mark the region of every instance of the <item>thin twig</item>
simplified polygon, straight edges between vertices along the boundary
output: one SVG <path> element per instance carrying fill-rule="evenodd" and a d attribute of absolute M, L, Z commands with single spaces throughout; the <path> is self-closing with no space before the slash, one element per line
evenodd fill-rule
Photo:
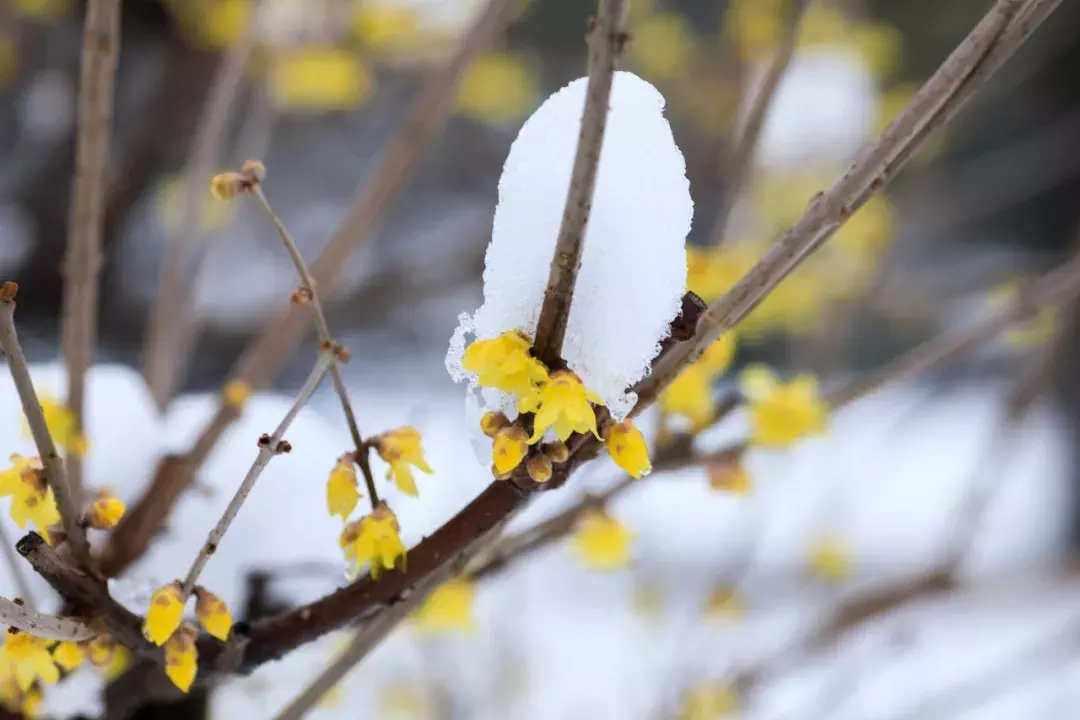
<path fill-rule="evenodd" d="M 102 241 L 115 75 L 120 42 L 120 0 L 90 0 L 87 5 L 82 44 L 79 115 L 76 151 L 74 189 L 69 216 L 68 243 L 64 266 L 65 283 L 61 341 L 68 378 L 67 404 L 80 432 L 84 432 L 86 375 L 91 362 L 96 331 L 99 291 L 98 282 L 102 261 Z M 71 499 L 78 510 L 82 507 L 82 471 L 80 457 L 71 452 L 68 463 Z"/>
<path fill-rule="evenodd" d="M 660 392 L 724 332 L 732 328 L 805 259 L 818 249 L 855 211 L 886 184 L 928 136 L 951 119 L 997 68 L 1007 60 L 1043 20 L 1059 5 L 1061 0 L 997 0 L 994 6 L 915 96 L 907 108 L 893 121 L 877 141 L 864 150 L 834 187 L 813 199 L 804 215 L 774 244 L 773 249 L 703 315 L 695 338 L 674 348 L 635 389 L 639 397 L 636 414 L 655 401 Z"/>
<path fill-rule="evenodd" d="M 46 639 L 77 642 L 90 639 L 96 635 L 86 624 L 75 618 L 42 614 L 31 609 L 23 603 L 0 597 L 0 623 L 4 624 Z"/>
<path fill-rule="evenodd" d="M 203 109 L 186 167 L 181 214 L 177 228 L 170 236 L 144 344 L 143 373 L 157 407 L 164 410 L 176 391 L 186 360 L 186 353 L 176 352 L 186 325 L 194 321 L 186 317 L 191 311 L 192 284 L 190 280 L 191 257 L 199 254 L 197 243 L 201 235 L 202 212 L 200 208 L 207 194 L 206 184 L 219 160 L 226 132 L 232 118 L 254 44 L 257 6 L 251 15 L 253 19 L 229 52 L 219 63 L 211 91 Z"/>
<path fill-rule="evenodd" d="M 2 522 L 0 522 L 0 544 L 3 548 L 4 559 L 10 570 L 21 598 L 29 608 L 37 607 L 33 594 L 24 570 L 24 566 L 9 539 Z"/>
<path fill-rule="evenodd" d="M 284 435 L 303 407 L 310 399 L 333 364 L 333 359 L 330 351 L 324 351 L 320 356 L 308 379 L 290 408 L 271 436 L 260 438 L 260 448 L 256 458 L 217 524 L 209 534 L 207 539 L 192 565 L 183 584 L 183 596 L 187 597 L 192 591 L 201 572 L 219 546 L 222 539 L 264 470 L 275 455 L 289 451 L 282 441 Z"/>
<path fill-rule="evenodd" d="M 746 186 L 756 149 L 777 91 L 795 53 L 801 23 L 811 0 L 798 0 L 788 13 L 783 34 L 775 51 L 775 55 L 764 76 L 747 114 L 734 148 L 727 160 L 724 180 L 725 184 L 718 206 L 712 229 L 711 247 L 719 247 L 726 237 L 730 214 L 740 194 Z"/>
<path fill-rule="evenodd" d="M 333 337 L 320 300 L 315 281 L 293 237 L 269 204 L 259 182 L 253 186 L 253 193 L 277 231 L 294 264 L 311 308 L 319 341 L 331 357 L 330 373 L 334 390 L 340 400 L 352 441 L 355 447 L 354 460 L 360 465 L 373 510 L 380 503 L 368 456 L 368 447 L 363 441 L 345 383 L 341 374 L 337 356 L 338 347 Z"/>
<path fill-rule="evenodd" d="M 14 322 L 15 298 L 19 287 L 13 282 L 6 282 L 0 290 L 0 348 L 7 357 L 9 369 L 43 465 L 47 483 L 54 493 L 64 530 L 76 561 L 83 567 L 90 567 L 89 547 L 85 532 L 80 522 L 79 509 L 72 495 L 64 463 L 48 429 L 41 406 L 34 388 L 28 365 L 19 341 Z"/>
<path fill-rule="evenodd" d="M 625 29 L 627 0 L 600 0 L 596 18 L 590 20 L 587 36 L 588 46 L 588 75 L 585 104 L 566 202 L 536 329 L 534 346 L 537 357 L 549 367 L 556 367 L 560 360 L 586 235 L 606 126 L 615 67 L 628 39 Z"/>

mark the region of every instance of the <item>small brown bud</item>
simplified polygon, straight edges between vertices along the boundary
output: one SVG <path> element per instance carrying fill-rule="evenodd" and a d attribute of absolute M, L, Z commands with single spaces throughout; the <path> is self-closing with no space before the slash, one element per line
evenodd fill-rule
<path fill-rule="evenodd" d="M 269 445 L 271 439 L 269 434 L 263 433 L 258 440 L 258 447 L 264 447 Z"/>
<path fill-rule="evenodd" d="M 547 482 L 552 477 L 553 469 L 551 460 L 543 454 L 537 454 L 530 457 L 526 463 L 526 468 L 530 477 L 534 482 L 541 483 Z"/>
<path fill-rule="evenodd" d="M 19 597 L 15 597 L 13 600 L 14 603 L 19 606 L 24 606 L 25 602 L 23 598 Z"/>
<path fill-rule="evenodd" d="M 0 285 L 0 301 L 9 303 L 14 301 L 17 295 L 19 287 L 17 283 L 13 281 L 5 281 L 1 287 Z"/>
<path fill-rule="evenodd" d="M 312 294 L 310 288 L 303 286 L 292 293 L 290 299 L 292 303 L 298 306 L 305 306 L 312 300 Z"/>
<path fill-rule="evenodd" d="M 292 448 L 291 444 L 287 440 L 282 440 L 277 444 L 276 452 L 280 454 L 287 454 L 291 452 Z"/>
<path fill-rule="evenodd" d="M 509 426 L 510 422 L 504 413 L 500 412 L 488 412 L 483 415 L 480 422 L 480 426 L 485 435 L 492 438 L 502 429 Z"/>
<path fill-rule="evenodd" d="M 349 349 L 342 345 L 335 343 L 334 345 L 333 352 L 336 359 L 343 364 L 347 364 L 351 358 L 351 352 Z"/>
<path fill-rule="evenodd" d="M 565 442 L 558 441 L 547 443 L 542 446 L 542 453 L 554 463 L 561 463 L 566 461 L 569 456 L 569 450 Z"/>
<path fill-rule="evenodd" d="M 266 169 L 264 164 L 260 161 L 256 159 L 249 159 L 242 164 L 241 172 L 250 183 L 258 184 L 262 182 L 266 175 Z"/>

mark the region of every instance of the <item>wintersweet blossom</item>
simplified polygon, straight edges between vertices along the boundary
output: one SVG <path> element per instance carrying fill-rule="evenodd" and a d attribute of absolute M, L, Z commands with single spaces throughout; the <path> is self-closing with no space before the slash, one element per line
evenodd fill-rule
<path fill-rule="evenodd" d="M 109 669 L 115 662 L 116 656 L 126 649 L 117 643 L 111 636 L 105 635 L 98 635 L 91 639 L 86 645 L 86 654 L 92 664 L 96 667 Z"/>
<path fill-rule="evenodd" d="M 227 640 L 232 626 L 232 615 L 227 605 L 220 597 L 198 585 L 194 590 L 196 597 L 196 617 L 203 628 L 212 636 L 223 641 Z"/>
<path fill-rule="evenodd" d="M 418 496 L 418 491 L 410 465 L 430 475 L 434 471 L 425 460 L 420 433 L 414 427 L 406 426 L 381 434 L 376 441 L 376 448 L 381 458 L 390 465 L 386 478 L 393 479 L 400 490 L 410 496 Z"/>
<path fill-rule="evenodd" d="M 634 478 L 639 478 L 649 473 L 652 468 L 648 455 L 648 448 L 642 432 L 628 419 L 611 425 L 606 428 L 603 435 L 605 446 L 610 456 L 618 466 Z"/>
<path fill-rule="evenodd" d="M 183 625 L 172 634 L 164 645 L 165 665 L 166 674 L 176 687 L 186 694 L 193 683 L 197 673 L 197 651 L 196 646 L 197 630 L 189 625 Z"/>
<path fill-rule="evenodd" d="M 535 412 L 533 436 L 528 440 L 531 445 L 539 442 L 549 428 L 553 428 L 558 439 L 565 442 L 573 432 L 583 433 L 590 432 L 599 438 L 594 410 L 590 403 L 602 404 L 601 399 L 594 393 L 588 391 L 578 376 L 571 371 L 556 371 L 533 392 L 519 401 L 519 412 Z"/>
<path fill-rule="evenodd" d="M 361 496 L 358 487 L 358 480 L 352 454 L 345 454 L 339 458 L 334 468 L 331 470 L 327 484 L 327 505 L 330 516 L 339 516 L 344 520 L 353 512 Z"/>
<path fill-rule="evenodd" d="M 37 679 L 46 684 L 55 684 L 59 679 L 59 671 L 49 651 L 46 639 L 8 627 L 5 644 L 0 649 L 0 664 L 6 672 L 13 672 L 20 692 L 26 693 Z"/>
<path fill-rule="evenodd" d="M 226 405 L 234 410 L 239 411 L 243 409 L 254 392 L 252 387 L 248 382 L 238 379 L 232 379 L 222 388 L 222 398 Z"/>
<path fill-rule="evenodd" d="M 55 444 L 66 452 L 79 456 L 84 455 L 88 447 L 88 442 L 86 438 L 81 432 L 75 416 L 65 404 L 46 394 L 41 394 L 39 400 L 48 430 Z M 30 433 L 29 427 L 24 418 L 24 428 L 26 435 Z"/>
<path fill-rule="evenodd" d="M 753 485 L 752 477 L 740 461 L 709 464 L 706 469 L 708 473 L 710 487 L 714 490 L 742 496 L 747 495 L 752 491 Z"/>
<path fill-rule="evenodd" d="M 60 517 L 52 489 L 47 487 L 42 464 L 38 458 L 26 458 L 14 453 L 9 459 L 13 467 L 0 473 L 0 496 L 10 496 L 12 501 L 10 512 L 11 517 L 20 528 L 25 528 L 28 521 L 33 523 L 47 541 L 51 539 L 47 528 L 60 522 Z"/>
<path fill-rule="evenodd" d="M 494 436 L 492 455 L 493 463 L 499 475 L 507 474 L 519 465 L 527 453 L 529 436 L 520 427 L 512 426 L 502 429 Z"/>
<path fill-rule="evenodd" d="M 709 681 L 696 684 L 684 692 L 681 709 L 677 720 L 718 720 L 725 717 L 733 716 L 738 710 L 738 695 L 736 689 L 728 684 L 715 681 Z"/>
<path fill-rule="evenodd" d="M 737 344 L 735 334 L 730 332 L 722 336 L 705 350 L 701 358 L 682 372 L 661 394 L 660 403 L 663 412 L 683 417 L 690 421 L 692 429 L 699 430 L 708 425 L 714 417 L 715 407 L 712 388 L 714 380 L 726 372 L 734 359 Z"/>
<path fill-rule="evenodd" d="M 629 564 L 633 535 L 623 524 L 603 511 L 595 509 L 585 512 L 578 522 L 573 538 L 573 545 L 579 557 L 588 569 L 611 571 L 619 569 Z"/>
<path fill-rule="evenodd" d="M 508 331 L 492 339 L 475 341 L 466 348 L 461 367 L 477 376 L 477 383 L 482 387 L 495 388 L 521 399 L 532 395 L 540 383 L 548 380 L 548 371 L 540 361 L 530 355 L 531 342 L 518 331 Z"/>
<path fill-rule="evenodd" d="M 826 429 L 828 417 L 828 405 L 821 399 L 817 379 L 808 373 L 800 375 L 786 383 L 781 382 L 772 370 L 762 365 L 747 367 L 741 374 L 739 380 L 740 388 L 749 401 L 752 426 L 752 442 L 757 445 L 770 448 L 783 448 L 807 436 L 822 433 Z"/>
<path fill-rule="evenodd" d="M 731 622 L 739 619 L 745 615 L 746 607 L 744 602 L 734 586 L 728 585 L 719 585 L 711 590 L 705 602 L 705 613 L 708 618 L 727 622 Z"/>
<path fill-rule="evenodd" d="M 163 645 L 181 624 L 184 610 L 185 600 L 180 583 L 175 581 L 157 589 L 152 595 L 150 605 L 143 624 L 143 634 L 150 641 L 159 646 Z"/>
<path fill-rule="evenodd" d="M 347 558 L 357 570 L 365 563 L 369 564 L 371 577 L 377 579 L 383 569 L 394 569 L 400 559 L 403 570 L 407 551 L 400 537 L 399 526 L 395 515 L 385 503 L 380 503 L 371 514 L 345 526 L 340 536 L 339 543 Z"/>
<path fill-rule="evenodd" d="M 61 641 L 53 648 L 51 653 L 54 663 L 66 672 L 70 672 L 80 666 L 85 662 L 87 655 L 83 646 L 79 643 L 68 641 Z"/>
<path fill-rule="evenodd" d="M 374 88 L 375 80 L 372 70 L 357 53 L 342 48 L 308 46 L 281 52 L 271 57 L 267 73 L 267 82 L 273 103 L 281 109 L 317 112 L 351 109 L 364 103 Z"/>
<path fill-rule="evenodd" d="M 109 530 L 116 526 L 126 511 L 125 503 L 106 491 L 102 491 L 98 498 L 91 504 L 86 513 L 86 519 L 90 527 L 100 530 Z"/>
<path fill-rule="evenodd" d="M 499 431 L 510 425 L 510 421 L 504 413 L 500 412 L 487 412 L 481 417 L 480 426 L 483 433 L 490 438 L 494 438 Z"/>
<path fill-rule="evenodd" d="M 431 593 L 416 613 L 415 620 L 422 629 L 434 633 L 440 633 L 457 630 L 468 631 L 474 630 L 476 625 L 473 613 L 473 605 L 476 593 L 476 584 L 467 578 L 459 577 L 446 582 Z"/>
<path fill-rule="evenodd" d="M 815 539 L 809 546 L 807 560 L 810 573 L 816 578 L 825 582 L 832 583 L 840 582 L 850 576 L 852 569 L 852 560 L 849 547 L 843 538 L 833 535 L 827 535 Z"/>
<path fill-rule="evenodd" d="M 102 674 L 106 682 L 111 682 L 117 678 L 129 669 L 133 663 L 133 657 L 130 651 L 125 647 L 121 645 L 116 645 L 114 651 L 111 655 L 106 663 L 101 664 Z"/>

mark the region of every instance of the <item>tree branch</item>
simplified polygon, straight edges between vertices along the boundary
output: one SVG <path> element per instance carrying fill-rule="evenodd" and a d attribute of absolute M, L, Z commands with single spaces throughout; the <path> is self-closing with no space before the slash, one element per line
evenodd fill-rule
<path fill-rule="evenodd" d="M 30 609 L 22 602 L 0 597 L 0 622 L 39 637 L 55 640 L 76 642 L 90 639 L 96 634 L 84 623 L 76 618 L 43 614 Z"/>
<path fill-rule="evenodd" d="M 614 70 L 629 38 L 625 30 L 627 0 L 600 0 L 597 16 L 590 20 L 587 36 L 588 48 L 588 77 L 585 104 L 569 186 L 568 194 L 535 334 L 534 349 L 536 356 L 549 367 L 557 367 L 561 362 L 561 352 L 573 299 L 576 278 L 579 271 L 608 115 Z"/>
<path fill-rule="evenodd" d="M 84 414 L 86 374 L 91 362 L 96 331 L 99 289 L 98 282 L 102 261 L 102 239 L 116 64 L 120 41 L 120 0 L 88 0 L 84 25 L 81 67 L 79 117 L 75 164 L 74 193 L 70 209 L 67 250 L 64 267 L 65 285 L 61 343 L 68 376 L 67 404 L 81 433 L 85 431 Z M 82 510 L 82 493 L 81 460 L 73 452 L 68 459 L 71 498 L 76 510 Z"/>
<path fill-rule="evenodd" d="M 644 381 L 635 386 L 639 399 L 635 414 L 654 402 L 662 390 L 724 332 L 732 328 L 809 255 L 819 248 L 853 213 L 894 176 L 918 146 L 934 131 L 950 120 L 997 68 L 1009 58 L 1037 26 L 1059 5 L 1061 0 L 997 0 L 994 6 L 915 96 L 907 108 L 893 121 L 877 141 L 865 149 L 832 188 L 816 197 L 796 224 L 782 235 L 772 248 L 731 290 L 715 302 L 703 316 L 695 339 L 674 348 Z"/>
<path fill-rule="evenodd" d="M 90 567 L 89 547 L 84 529 L 81 524 L 79 509 L 73 497 L 63 461 L 47 427 L 42 409 L 34 388 L 26 359 L 19 342 L 14 322 L 15 298 L 19 287 L 13 282 L 5 282 L 0 290 L 0 348 L 7 357 L 10 372 L 42 462 L 48 486 L 53 489 L 64 530 L 76 561 L 83 567 Z"/>
<path fill-rule="evenodd" d="M 225 534 L 271 458 L 280 453 L 289 451 L 288 443 L 283 443 L 283 436 L 304 406 L 310 399 L 333 364 L 333 357 L 330 350 L 325 350 L 321 354 L 308 379 L 290 408 L 271 436 L 261 438 L 259 444 L 260 449 L 252 465 L 217 524 L 209 534 L 207 539 L 192 565 L 183 584 L 182 594 L 185 598 L 191 593 L 201 572 L 218 547 Z"/>

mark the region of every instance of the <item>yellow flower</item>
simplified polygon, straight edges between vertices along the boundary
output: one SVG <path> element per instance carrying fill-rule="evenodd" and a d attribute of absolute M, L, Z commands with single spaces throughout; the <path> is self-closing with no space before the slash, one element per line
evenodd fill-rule
<path fill-rule="evenodd" d="M 195 213 L 199 219 L 201 232 L 208 233 L 224 229 L 232 222 L 238 209 L 234 204 L 215 202 L 214 199 L 223 199 L 218 193 L 222 191 L 222 184 L 231 178 L 232 174 L 216 175 L 211 184 L 212 199 L 205 198 L 201 184 L 196 194 Z M 164 181 L 158 194 L 157 202 L 158 214 L 161 223 L 168 231 L 175 231 L 179 226 L 185 210 L 187 178 L 182 175 L 175 175 Z"/>
<path fill-rule="evenodd" d="M 477 375 L 479 386 L 496 388 L 522 399 L 532 394 L 540 383 L 548 380 L 548 372 L 542 363 L 529 354 L 531 347 L 530 341 L 518 332 L 508 331 L 493 339 L 475 341 L 469 345 L 464 354 L 462 365 L 464 369 Z"/>
<path fill-rule="evenodd" d="M 101 530 L 109 530 L 116 526 L 126 511 L 125 503 L 107 492 L 102 492 L 100 496 L 91 504 L 87 511 L 86 516 L 87 521 L 91 527 Z"/>
<path fill-rule="evenodd" d="M 224 387 L 222 391 L 222 397 L 226 405 L 234 410 L 241 411 L 254 392 L 251 385 L 245 381 L 238 379 L 232 379 Z"/>
<path fill-rule="evenodd" d="M 20 690 L 25 694 L 37 679 L 46 684 L 55 684 L 59 678 L 59 672 L 48 649 L 48 640 L 9 627 L 6 636 L 6 642 L 0 650 L 0 665 L 8 672 L 13 672 Z"/>
<path fill-rule="evenodd" d="M 115 661 L 116 656 L 125 648 L 120 645 L 108 635 L 98 635 L 91 639 L 86 646 L 86 652 L 89 659 L 92 664 L 97 667 L 106 667 Z"/>
<path fill-rule="evenodd" d="M 21 702 L 18 707 L 20 713 L 27 718 L 35 718 L 39 716 L 40 707 L 44 698 L 44 693 L 41 687 L 36 686 L 22 694 Z"/>
<path fill-rule="evenodd" d="M 164 645 L 164 650 L 167 675 L 174 685 L 184 693 L 188 692 L 197 674 L 197 655 L 196 642 L 197 632 L 192 626 L 184 625 L 177 629 Z"/>
<path fill-rule="evenodd" d="M 534 444 L 540 441 L 548 429 L 553 427 L 558 439 L 565 442 L 573 432 L 583 433 L 592 432 L 599 440 L 595 412 L 590 403 L 602 404 L 601 398 L 587 390 L 577 375 L 569 371 L 557 371 L 535 391 L 520 400 L 518 408 L 520 412 L 535 412 L 534 431 L 529 443 Z"/>
<path fill-rule="evenodd" d="M 631 546 L 633 535 L 624 525 L 601 510 L 589 510 L 583 514 L 578 522 L 573 541 L 577 554 L 586 567 L 590 569 L 607 571 L 620 569 L 629 563 Z"/>
<path fill-rule="evenodd" d="M 753 485 L 752 478 L 741 462 L 735 461 L 731 462 L 724 462 L 712 463 L 707 466 L 710 487 L 715 490 L 742 496 L 747 495 L 752 491 Z"/>
<path fill-rule="evenodd" d="M 756 262 L 761 254 L 757 249 L 746 243 L 734 243 L 723 246 L 719 251 L 711 251 L 687 246 L 687 260 L 688 266 L 687 287 L 707 302 L 711 303 L 720 297 L 736 284 Z"/>
<path fill-rule="evenodd" d="M 400 558 L 402 570 L 404 569 L 407 551 L 400 538 L 398 522 L 395 515 L 385 503 L 380 503 L 371 514 L 349 524 L 343 529 L 339 542 L 347 558 L 357 569 L 365 563 L 369 563 L 371 576 L 376 580 L 383 569 L 393 569 Z"/>
<path fill-rule="evenodd" d="M 735 588 L 729 585 L 720 585 L 713 589 L 706 600 L 705 607 L 705 613 L 708 618 L 729 622 L 737 620 L 745 615 L 745 605 Z"/>
<path fill-rule="evenodd" d="M 195 588 L 196 602 L 196 616 L 201 626 L 212 636 L 223 641 L 227 640 L 232 626 L 232 616 L 225 602 L 218 596 L 200 586 Z"/>
<path fill-rule="evenodd" d="M 749 367 L 740 375 L 740 386 L 750 405 L 753 444 L 770 448 L 780 448 L 788 446 L 806 436 L 825 432 L 828 416 L 828 408 L 820 396 L 816 378 L 811 375 L 801 375 L 786 383 L 781 383 L 771 369 L 758 365 Z"/>
<path fill-rule="evenodd" d="M 510 425 L 510 422 L 504 413 L 500 412 L 487 412 L 481 417 L 480 426 L 485 435 L 494 439 L 498 432 Z"/>
<path fill-rule="evenodd" d="M 648 455 L 648 448 L 644 437 L 638 428 L 628 419 L 608 426 L 605 430 L 604 435 L 605 447 L 611 457 L 618 466 L 634 478 L 639 478 L 651 471 L 651 465 Z"/>
<path fill-rule="evenodd" d="M 365 0 L 357 5 L 352 17 L 354 34 L 370 51 L 379 56 L 391 56 L 411 54 L 423 49 L 424 36 L 420 24 L 420 17 L 415 9 L 395 3 L 376 0 Z"/>
<path fill-rule="evenodd" d="M 446 582 L 431 593 L 416 614 L 415 619 L 422 629 L 436 633 L 456 630 L 471 631 L 475 629 L 475 621 L 472 610 L 476 592 L 475 583 L 464 577 L 459 577 Z"/>
<path fill-rule="evenodd" d="M 650 16 L 631 28 L 634 40 L 630 47 L 630 57 L 642 70 L 646 77 L 658 79 L 673 78 L 687 71 L 694 59 L 695 49 L 695 37 L 684 15 L 672 12 L 664 12 Z"/>
<path fill-rule="evenodd" d="M 494 438 L 492 454 L 494 465 L 499 475 L 504 475 L 510 472 L 519 465 L 526 454 L 528 449 L 528 435 L 520 427 L 510 426 L 498 431 Z"/>
<path fill-rule="evenodd" d="M 20 528 L 25 528 L 28 521 L 33 523 L 46 540 L 50 540 L 48 528 L 61 522 L 52 489 L 47 487 L 41 461 L 37 458 L 26 458 L 14 453 L 9 459 L 13 467 L 0 473 L 0 496 L 10 496 L 12 500 L 10 515 Z"/>
<path fill-rule="evenodd" d="M 535 102 L 537 91 L 535 74 L 522 59 L 509 53 L 495 51 L 480 55 L 466 70 L 462 78 L 457 97 L 458 108 L 463 114 L 494 124 L 506 124 L 516 121 L 524 115 Z"/>
<path fill-rule="evenodd" d="M 850 576 L 852 568 L 852 561 L 848 547 L 843 538 L 832 535 L 827 535 L 815 539 L 811 544 L 808 551 L 808 564 L 810 572 L 813 576 L 825 582 L 834 583 L 841 581 Z"/>
<path fill-rule="evenodd" d="M 683 416 L 689 420 L 696 430 L 707 426 L 714 415 L 714 404 L 712 396 L 712 374 L 704 364 L 694 363 L 685 369 L 661 394 L 660 405 L 663 413 Z"/>
<path fill-rule="evenodd" d="M 132 653 L 125 647 L 117 644 L 116 648 L 108 662 L 103 669 L 103 675 L 107 682 L 111 682 L 118 678 L 130 668 L 133 662 Z"/>
<path fill-rule="evenodd" d="M 732 332 L 727 332 L 719 338 L 707 348 L 697 362 L 702 365 L 714 376 L 719 376 L 726 372 L 734 358 L 736 350 L 736 335 Z"/>
<path fill-rule="evenodd" d="M 43 393 L 39 398 L 40 403 L 48 431 L 57 447 L 67 452 L 80 456 L 84 454 L 87 448 L 88 442 L 85 436 L 81 434 L 78 424 L 73 413 L 63 403 Z M 29 424 L 23 419 L 24 435 L 30 436 Z"/>
<path fill-rule="evenodd" d="M 750 62 L 757 61 L 773 50 L 780 36 L 783 0 L 736 0 L 728 4 L 724 19 L 724 28 L 728 36 L 736 42 L 742 60 Z"/>
<path fill-rule="evenodd" d="M 86 659 L 86 653 L 82 645 L 78 643 L 69 641 L 61 641 L 52 650 L 52 658 L 55 664 L 68 673 L 83 664 Z"/>
<path fill-rule="evenodd" d="M 364 104 L 373 89 L 374 79 L 370 70 L 354 52 L 332 47 L 313 48 L 307 47 L 288 51 L 272 58 L 267 80 L 273 102 L 281 109 L 315 112 L 350 109 Z"/>
<path fill-rule="evenodd" d="M 527 472 L 533 481 L 539 483 L 545 483 L 551 479 L 553 472 L 553 463 L 549 457 L 541 453 L 542 454 L 535 454 L 527 460 L 526 465 Z"/>
<path fill-rule="evenodd" d="M 182 596 L 182 589 L 178 580 L 157 589 L 152 596 L 150 604 L 143 626 L 143 634 L 150 641 L 159 646 L 163 645 L 181 624 L 186 599 Z"/>
<path fill-rule="evenodd" d="M 377 451 L 381 458 L 390 465 L 386 478 L 393 479 L 400 490 L 408 495 L 415 497 L 418 492 L 410 465 L 428 474 L 434 472 L 426 462 L 421 444 L 422 439 L 420 433 L 413 427 L 405 426 L 380 435 L 377 441 Z"/>
<path fill-rule="evenodd" d="M 216 49 L 222 49 L 230 46 L 237 42 L 245 31 L 252 18 L 252 0 L 214 0 L 212 8 L 206 8 L 198 14 L 199 24 L 197 31 L 198 39 L 204 46 Z"/>
<path fill-rule="evenodd" d="M 677 720 L 713 720 L 734 715 L 738 710 L 738 695 L 735 688 L 725 683 L 712 681 L 699 683 L 684 692 L 682 706 Z"/>
<path fill-rule="evenodd" d="M 335 466 L 330 473 L 327 485 L 327 503 L 329 514 L 333 516 L 340 516 L 343 520 L 349 516 L 355 508 L 360 497 L 358 486 L 358 480 L 352 454 L 345 454 L 339 458 Z"/>

